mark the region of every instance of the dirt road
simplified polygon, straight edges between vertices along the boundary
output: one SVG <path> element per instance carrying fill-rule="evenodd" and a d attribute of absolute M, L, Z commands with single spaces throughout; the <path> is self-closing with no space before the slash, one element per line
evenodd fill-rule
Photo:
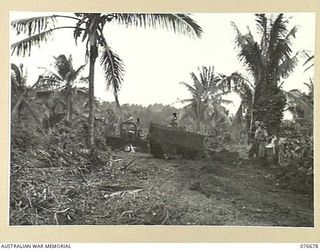
<path fill-rule="evenodd" d="M 91 225 L 96 224 L 109 225 L 124 224 L 137 225 L 211 225 L 309 227 L 313 227 L 313 207 L 312 196 L 281 188 L 276 177 L 277 170 L 253 161 L 242 161 L 232 154 L 211 161 L 199 160 L 172 159 L 168 160 L 153 158 L 150 154 L 132 153 L 127 153 L 120 151 L 113 156 L 112 164 L 100 167 L 82 175 L 73 175 L 64 168 L 52 167 L 37 168 L 32 166 L 25 166 L 19 173 L 14 175 L 11 184 L 12 188 L 19 187 L 19 192 L 30 194 L 29 201 L 19 197 L 18 193 L 12 199 L 12 204 L 21 199 L 20 208 L 13 209 L 10 215 L 11 224 L 39 225 L 48 224 L 80 224 Z M 28 205 L 32 198 L 32 207 Z"/>
<path fill-rule="evenodd" d="M 242 163 L 237 159 L 228 158 L 221 161 L 209 161 L 177 159 L 165 160 L 152 158 L 149 154 L 127 154 L 121 153 L 116 157 L 130 163 L 117 177 L 117 181 L 109 187 L 118 187 L 116 191 L 123 191 L 112 196 L 116 192 L 106 190 L 101 194 L 107 197 L 103 202 L 104 206 L 99 209 L 105 210 L 97 214 L 105 214 L 107 209 L 107 216 L 96 219 L 95 224 L 162 224 L 185 225 L 225 225 L 307 227 L 313 226 L 313 204 L 310 196 L 286 190 L 280 188 L 273 174 L 274 170 L 248 161 Z"/>

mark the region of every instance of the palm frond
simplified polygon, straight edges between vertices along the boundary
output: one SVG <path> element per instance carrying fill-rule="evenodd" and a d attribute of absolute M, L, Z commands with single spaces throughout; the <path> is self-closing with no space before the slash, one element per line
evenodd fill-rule
<path fill-rule="evenodd" d="M 298 27 L 296 26 L 294 26 L 288 33 L 285 37 L 285 39 L 290 45 L 291 43 L 292 36 L 294 38 L 296 38 L 296 34 L 298 31 Z"/>
<path fill-rule="evenodd" d="M 282 13 L 278 15 L 274 21 L 271 26 L 270 32 L 269 43 L 269 49 L 268 49 L 270 52 L 275 50 L 275 48 L 279 40 L 279 39 L 283 39 L 287 31 L 287 26 L 286 28 L 287 20 L 285 20 Z"/>
<path fill-rule="evenodd" d="M 294 56 L 290 58 L 290 57 L 285 59 L 278 67 L 278 73 L 282 78 L 286 78 L 289 77 L 290 73 L 292 73 L 294 69 L 298 64 L 298 60 L 299 52 L 297 52 Z"/>
<path fill-rule="evenodd" d="M 231 88 L 230 81 L 227 77 L 215 77 L 213 81 L 210 83 L 208 91 L 209 95 L 216 95 L 218 94 L 222 96 L 230 92 Z"/>
<path fill-rule="evenodd" d="M 305 95 L 298 90 L 296 88 L 285 93 L 288 99 L 290 100 L 301 109 L 306 116 L 312 117 L 313 111 L 313 105 L 310 101 L 306 100 Z"/>
<path fill-rule="evenodd" d="M 303 63 L 303 66 L 306 66 L 310 61 L 314 59 L 314 55 L 310 55 L 305 51 L 303 51 L 303 55 L 308 59 Z"/>
<path fill-rule="evenodd" d="M 38 83 L 36 87 L 37 89 L 48 90 L 54 90 L 56 91 L 63 86 L 64 83 L 57 78 L 52 75 L 48 74 L 49 75 L 41 75 L 39 78 Z"/>
<path fill-rule="evenodd" d="M 313 109 L 313 105 L 305 100 L 303 92 L 302 94 L 298 89 L 294 89 L 287 92 L 286 93 L 287 97 L 297 103 L 301 104 L 303 106 L 307 109 L 311 110 Z"/>
<path fill-rule="evenodd" d="M 83 65 L 81 65 L 76 71 L 75 69 L 72 79 L 73 80 L 77 78 L 82 70 L 85 68 L 86 64 Z"/>
<path fill-rule="evenodd" d="M 39 68 L 44 70 L 42 74 L 40 75 L 38 80 L 37 89 L 44 90 L 53 90 L 57 91 L 61 88 L 62 88 L 65 83 L 63 78 L 59 73 L 54 71 L 56 69 L 51 70 L 46 68 L 41 68 L 41 67 Z"/>
<path fill-rule="evenodd" d="M 191 71 L 190 75 L 193 81 L 195 88 L 196 89 L 203 87 L 202 83 L 201 82 L 193 71 L 192 73 Z"/>
<path fill-rule="evenodd" d="M 189 99 L 178 100 L 178 101 L 174 103 L 183 103 L 181 104 L 186 103 L 193 103 L 194 101 L 194 99 L 193 98 L 189 98 Z"/>
<path fill-rule="evenodd" d="M 254 40 L 251 33 L 245 34 L 245 35 L 241 33 L 236 25 L 232 22 L 231 24 L 235 30 L 236 31 L 236 35 L 235 42 L 238 48 L 239 48 L 238 57 L 240 60 L 254 76 L 258 75 L 263 66 L 261 55 L 261 51 L 258 43 L 254 41 Z"/>
<path fill-rule="evenodd" d="M 216 102 L 220 104 L 227 104 L 225 105 L 233 104 L 233 101 L 232 100 L 222 99 L 218 99 Z"/>
<path fill-rule="evenodd" d="M 276 70 L 277 74 L 277 77 L 287 78 L 297 65 L 298 63 L 298 59 L 299 51 L 292 57 L 292 43 L 291 39 L 294 38 L 297 31 L 297 27 L 295 26 L 288 32 L 286 32 L 286 28 L 282 28 L 281 34 L 279 34 L 276 41 L 274 41 L 273 48 L 270 44 L 269 49 L 269 56 L 268 67 L 271 72 Z M 282 21 L 282 26 L 286 26 L 287 21 Z"/>
<path fill-rule="evenodd" d="M 314 91 L 314 84 L 312 79 L 310 77 L 309 82 L 311 83 L 308 83 L 304 82 L 303 84 L 308 87 L 308 93 L 312 95 L 313 95 Z"/>
<path fill-rule="evenodd" d="M 23 75 L 22 76 L 22 72 L 18 66 L 12 63 L 11 64 L 11 71 L 12 69 L 11 76 L 11 81 L 12 87 L 16 89 L 20 89 L 24 87 L 25 87 L 25 79 Z"/>
<path fill-rule="evenodd" d="M 191 94 L 193 95 L 197 92 L 196 88 L 195 88 L 189 84 L 185 82 L 182 82 L 178 83 L 186 87 Z"/>
<path fill-rule="evenodd" d="M 51 35 L 52 37 L 52 30 L 49 30 L 32 36 L 15 43 L 11 45 L 12 52 L 11 55 L 12 55 L 16 52 L 19 57 L 20 55 L 25 56 L 27 53 L 30 57 L 31 52 L 31 48 L 34 46 L 41 46 L 39 45 L 43 42 L 46 42 Z"/>
<path fill-rule="evenodd" d="M 266 51 L 268 38 L 268 20 L 265 14 L 256 14 L 256 20 L 258 31 L 261 35 L 260 47 L 262 51 L 263 56 L 264 56 L 266 55 Z"/>
<path fill-rule="evenodd" d="M 255 14 L 256 20 L 255 18 L 256 22 L 258 31 L 263 34 L 264 33 L 268 30 L 267 29 L 268 20 L 265 14 L 263 13 L 259 14 Z"/>
<path fill-rule="evenodd" d="M 46 29 L 55 27 L 56 20 L 56 16 L 54 15 L 50 15 L 52 16 L 46 16 L 34 17 L 22 19 L 15 20 L 11 22 L 11 27 L 16 31 L 18 35 L 22 33 L 28 35 L 28 36 L 32 36 L 32 34 L 43 33 Z"/>
<path fill-rule="evenodd" d="M 69 58 L 68 58 L 63 54 L 62 54 L 57 57 L 54 57 L 53 67 L 57 72 L 61 79 L 66 79 L 67 74 L 73 71 L 72 59 L 71 54 Z"/>
<path fill-rule="evenodd" d="M 252 103 L 252 97 L 255 89 L 253 85 L 247 78 L 243 76 L 239 73 L 238 72 L 234 72 L 229 76 L 231 81 L 233 82 L 233 86 L 232 87 L 234 92 L 238 94 L 239 94 L 240 97 L 242 101 L 242 105 L 247 107 L 251 107 Z"/>
<path fill-rule="evenodd" d="M 12 44 L 11 47 L 12 51 L 11 54 L 13 55 L 15 51 L 16 50 L 17 50 L 17 54 L 18 56 L 22 54 L 24 57 L 26 54 L 30 55 L 32 46 L 36 45 L 40 46 L 41 43 L 48 40 L 52 35 L 54 30 L 55 31 L 61 29 L 74 29 L 78 27 L 68 26 L 62 26 L 58 27 L 55 27 L 37 34 L 29 36 L 29 37 L 18 42 Z"/>
<path fill-rule="evenodd" d="M 235 89 L 240 86 L 244 85 L 249 89 L 252 91 L 253 91 L 255 87 L 254 84 L 249 81 L 247 77 L 243 76 L 241 73 L 237 72 L 234 72 L 229 76 L 229 80 L 232 81 L 233 85 L 233 86 Z"/>
<path fill-rule="evenodd" d="M 100 62 L 103 67 L 106 81 L 107 85 L 107 88 L 112 87 L 115 99 L 117 105 L 120 106 L 117 94 L 121 86 L 121 83 L 123 79 L 124 71 L 124 66 L 123 62 L 118 55 L 113 52 L 108 45 L 107 45 L 103 47 L 104 51 L 102 53 Z"/>
<path fill-rule="evenodd" d="M 162 28 L 173 31 L 173 32 L 178 34 L 187 35 L 191 37 L 196 37 L 200 38 L 202 33 L 202 28 L 187 14 L 153 14 L 117 13 L 111 13 L 115 16 L 112 20 L 120 24 L 123 24 L 127 26 L 149 27 L 157 29 L 158 28 Z"/>
<path fill-rule="evenodd" d="M 309 66 L 303 71 L 305 72 L 309 70 L 310 68 L 314 67 L 314 64 L 313 64 Z"/>
<path fill-rule="evenodd" d="M 308 58 L 307 59 L 303 64 L 303 66 L 305 66 L 309 63 L 311 62 L 311 64 L 309 66 L 308 65 L 304 71 L 305 72 L 311 68 L 314 67 L 314 55 L 310 56 L 307 52 L 304 51 L 304 55 Z"/>
<path fill-rule="evenodd" d="M 44 67 L 39 67 L 39 69 L 43 69 L 44 70 L 42 74 L 40 76 L 43 78 L 53 78 L 57 81 L 60 81 L 62 83 L 64 79 L 62 77 L 59 73 L 54 71 L 55 70 L 51 70 Z"/>

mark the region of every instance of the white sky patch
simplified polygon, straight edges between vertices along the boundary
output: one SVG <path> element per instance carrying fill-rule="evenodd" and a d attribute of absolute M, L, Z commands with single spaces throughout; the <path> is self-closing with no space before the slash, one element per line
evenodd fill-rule
<path fill-rule="evenodd" d="M 125 77 L 119 95 L 121 104 L 128 103 L 147 105 L 157 103 L 172 104 L 179 100 L 191 97 L 186 88 L 178 83 L 183 81 L 191 84 L 190 72 L 198 72 L 198 67 L 213 65 L 217 73 L 228 75 L 236 71 L 249 75 L 238 59 L 234 41 L 236 34 L 230 22 L 235 23 L 242 32 L 246 32 L 247 25 L 256 37 L 256 26 L 254 13 L 196 13 L 191 16 L 203 29 L 202 39 L 194 39 L 165 30 L 144 29 L 112 24 L 107 24 L 105 30 L 105 36 L 109 45 L 122 59 L 125 65 Z M 85 63 L 85 45 L 79 41 L 76 47 L 73 37 L 73 31 L 69 30 L 57 30 L 54 35 L 47 43 L 42 44 L 41 48 L 33 47 L 30 57 L 19 57 L 12 55 L 11 62 L 17 64 L 23 63 L 27 67 L 28 73 L 28 85 L 34 84 L 42 70 L 38 67 L 49 67 L 53 60 L 53 56 L 57 56 L 61 54 L 72 55 L 75 68 Z M 315 37 L 315 13 L 285 13 L 285 17 L 291 17 L 289 27 L 298 26 L 297 38 L 293 41 L 293 53 L 304 49 L 314 55 Z M 302 66 L 305 59 L 301 59 L 299 64 L 292 75 L 286 80 L 283 86 L 284 90 L 297 89 L 306 90 L 302 82 L 309 82 L 309 77 L 313 78 L 313 68 L 304 73 L 305 67 Z M 107 91 L 102 69 L 97 59 L 95 82 L 95 96 L 102 100 L 114 101 L 112 90 Z M 10 21 L 27 17 L 57 14 L 56 13 L 22 12 L 10 12 Z M 241 99 L 235 95 L 228 95 L 235 102 L 228 106 L 232 114 L 236 111 Z M 19 39 L 11 29 L 10 36 L 12 44 Z M 82 72 L 87 77 L 88 69 Z M 70 25 L 69 20 L 64 23 Z M 173 105 L 181 107 L 178 103 Z"/>

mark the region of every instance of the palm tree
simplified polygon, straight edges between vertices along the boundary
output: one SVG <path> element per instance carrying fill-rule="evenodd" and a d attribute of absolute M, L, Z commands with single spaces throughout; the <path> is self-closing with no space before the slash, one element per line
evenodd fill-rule
<path fill-rule="evenodd" d="M 74 84 L 78 77 L 80 72 L 86 66 L 83 65 L 76 69 L 74 69 L 72 57 L 71 54 L 68 59 L 65 55 L 59 55 L 58 57 L 54 57 L 54 63 L 52 64 L 53 68 L 52 70 L 48 69 L 45 69 L 45 72 L 41 75 L 40 80 L 41 85 L 46 87 L 50 86 L 56 90 L 63 90 L 66 102 L 67 111 L 66 116 L 66 121 L 69 122 L 71 114 L 72 107 L 71 106 L 71 99 L 72 91 L 74 88 Z"/>
<path fill-rule="evenodd" d="M 11 114 L 13 117 L 16 113 L 18 116 L 18 122 L 20 122 L 21 114 L 23 108 L 31 109 L 30 106 L 30 98 L 29 93 L 33 91 L 39 84 L 39 79 L 31 86 L 27 86 L 26 83 L 27 77 L 27 73 L 25 69 L 24 68 L 23 64 L 17 65 L 12 63 L 11 66 Z M 33 117 L 34 116 L 32 111 L 31 113 Z"/>
<path fill-rule="evenodd" d="M 47 110 L 39 110 L 39 108 L 43 103 L 47 103 L 52 91 L 48 90 L 40 81 L 41 77 L 31 86 L 26 85 L 27 74 L 24 68 L 23 64 L 17 65 L 12 63 L 11 66 L 11 115 L 13 120 L 16 114 L 18 123 L 22 122 L 21 121 L 21 117 L 22 111 L 25 116 L 31 116 L 35 120 L 38 125 L 44 122 L 41 116 Z M 41 100 L 46 100 L 41 103 L 39 99 L 40 92 L 47 92 L 46 96 Z M 45 89 L 45 91 L 38 91 L 41 89 Z"/>
<path fill-rule="evenodd" d="M 185 82 L 180 83 L 185 86 L 191 94 L 192 98 L 181 100 L 178 102 L 188 103 L 184 108 L 184 114 L 181 119 L 187 116 L 192 116 L 196 122 L 196 131 L 200 133 L 201 122 L 203 122 L 207 128 L 210 124 L 214 124 L 218 122 L 222 119 L 228 120 L 225 110 L 220 104 L 228 103 L 232 102 L 221 98 L 226 92 L 224 89 L 224 85 L 221 77 L 216 75 L 214 72 L 214 67 L 210 66 L 208 67 L 204 66 L 198 69 L 199 71 L 199 77 L 193 72 L 190 74 L 193 81 L 193 84 L 189 84 Z"/>
<path fill-rule="evenodd" d="M 313 111 L 314 106 L 313 102 L 314 90 L 314 84 L 311 78 L 309 83 L 304 83 L 304 85 L 306 85 L 308 89 L 306 93 L 302 92 L 301 91 L 297 89 L 293 89 L 287 92 L 286 93 L 287 98 L 288 100 L 288 104 L 287 102 L 288 107 L 287 110 L 289 110 L 293 115 L 294 120 L 298 121 L 303 124 L 301 125 L 306 125 L 310 127 L 311 128 L 310 130 L 312 134 L 313 122 Z"/>
<path fill-rule="evenodd" d="M 314 101 L 313 103 L 314 95 L 314 82 L 312 78 L 309 78 L 309 83 L 303 83 L 307 88 L 307 92 L 305 93 L 297 89 L 293 89 L 287 92 L 286 91 L 286 95 L 288 100 L 288 110 L 291 111 L 295 119 L 302 121 L 305 124 L 309 125 L 312 129 L 313 125 L 313 115 Z M 314 55 L 309 55 L 309 52 L 304 51 L 303 55 L 307 58 L 303 64 L 305 68 L 304 73 L 314 67 Z"/>
<path fill-rule="evenodd" d="M 36 17 L 13 21 L 11 24 L 18 34 L 23 33 L 29 37 L 11 45 L 13 54 L 15 52 L 19 55 L 23 55 L 30 54 L 33 45 L 39 45 L 50 37 L 54 31 L 61 29 L 72 29 L 75 42 L 81 37 L 81 41 L 86 43 L 86 54 L 89 58 L 89 103 L 90 107 L 89 124 L 89 148 L 94 150 L 94 83 L 95 67 L 96 60 L 100 53 L 100 63 L 104 70 L 107 87 L 112 87 L 117 104 L 118 100 L 117 94 L 123 78 L 124 68 L 123 63 L 119 56 L 113 52 L 108 44 L 104 33 L 106 24 L 112 22 L 128 26 L 163 28 L 170 30 L 174 32 L 193 37 L 200 37 L 202 32 L 201 28 L 188 14 L 143 14 L 111 13 L 76 13 L 73 15 L 57 15 Z M 56 26 L 56 21 L 63 18 L 76 21 L 73 26 Z"/>
<path fill-rule="evenodd" d="M 23 106 L 23 98 L 25 94 L 23 95 L 22 95 L 25 91 L 27 89 L 26 82 L 27 75 L 24 71 L 24 67 L 21 63 L 18 67 L 17 65 L 12 63 L 11 66 L 11 103 L 12 111 L 14 110 L 18 112 L 18 121 L 20 121 L 21 110 Z"/>
<path fill-rule="evenodd" d="M 223 83 L 228 90 L 228 92 L 232 92 L 236 93 L 240 96 L 241 100 L 241 102 L 236 113 L 234 118 L 232 122 L 234 126 L 235 125 L 238 125 L 234 123 L 241 122 L 244 118 L 245 122 L 246 120 L 247 128 L 249 128 L 252 122 L 253 105 L 254 99 L 253 101 L 254 96 L 255 88 L 254 84 L 251 82 L 244 76 L 240 73 L 239 72 L 235 72 L 228 76 L 223 75 Z M 241 117 L 243 113 L 245 113 L 245 117 Z"/>
<path fill-rule="evenodd" d="M 289 31 L 287 27 L 290 20 L 284 18 L 283 14 L 279 14 L 274 19 L 272 16 L 268 17 L 264 14 L 256 14 L 256 22 L 258 30 L 259 38 L 255 40 L 249 28 L 247 34 L 242 34 L 234 23 L 231 24 L 235 28 L 236 34 L 235 42 L 239 49 L 238 56 L 240 60 L 246 67 L 253 79 L 253 93 L 252 114 L 251 121 L 256 120 L 264 121 L 269 131 L 273 134 L 277 134 L 280 128 L 280 124 L 283 116 L 283 112 L 286 101 L 285 95 L 281 89 L 281 84 L 282 80 L 288 77 L 298 63 L 298 53 L 292 55 L 292 40 L 295 36 L 297 29 L 296 25 Z"/>

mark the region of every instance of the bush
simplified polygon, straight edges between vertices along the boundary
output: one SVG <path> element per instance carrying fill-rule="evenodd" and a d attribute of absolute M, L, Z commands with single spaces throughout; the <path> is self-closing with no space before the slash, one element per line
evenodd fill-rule
<path fill-rule="evenodd" d="M 287 122 L 283 124 L 281 133 L 282 137 L 279 142 L 279 157 L 280 173 L 278 177 L 278 181 L 279 185 L 289 187 L 301 191 L 309 193 L 313 193 L 314 158 L 313 160 L 313 136 L 307 135 L 311 133 L 303 134 L 299 131 L 295 129 L 295 125 L 291 122 Z"/>

